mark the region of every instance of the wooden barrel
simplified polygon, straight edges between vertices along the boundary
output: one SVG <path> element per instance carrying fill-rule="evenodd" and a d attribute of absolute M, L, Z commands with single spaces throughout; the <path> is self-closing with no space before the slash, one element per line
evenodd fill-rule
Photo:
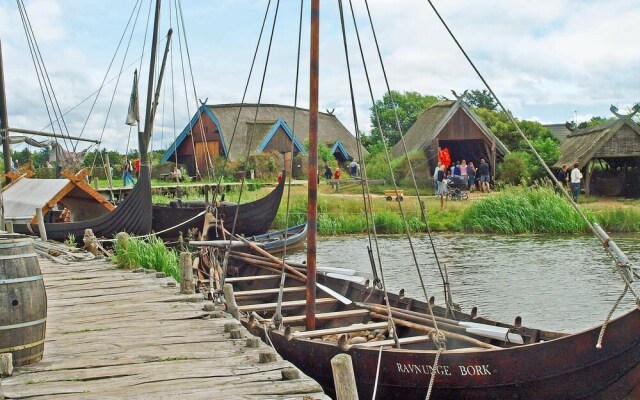
<path fill-rule="evenodd" d="M 33 245 L 32 239 L 23 236 L 7 234 L 0 234 L 0 353 L 12 352 L 14 367 L 39 362 L 43 356 L 46 324 L 47 302 L 44 284 L 37 257 Z"/>

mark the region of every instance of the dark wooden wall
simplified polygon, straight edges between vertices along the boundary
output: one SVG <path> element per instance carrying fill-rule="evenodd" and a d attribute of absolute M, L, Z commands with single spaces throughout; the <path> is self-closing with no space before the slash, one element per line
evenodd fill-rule
<path fill-rule="evenodd" d="M 291 151 L 292 146 L 292 142 L 289 137 L 280 126 L 277 131 L 263 150 L 263 152 L 269 152 L 286 153 Z M 296 149 L 294 154 L 298 154 Z"/>
<path fill-rule="evenodd" d="M 198 121 L 194 125 L 192 129 L 193 137 L 193 142 L 196 143 L 205 141 L 210 142 L 215 141 L 220 142 L 220 135 L 215 124 L 207 114 L 202 114 Z M 184 156 L 193 156 L 194 149 L 191 138 L 189 134 L 182 142 L 178 148 L 178 155 L 179 159 Z M 222 154 L 223 151 L 221 143 L 219 147 L 221 153 L 215 156 Z M 204 140 L 203 137 L 202 132 L 204 132 Z"/>
<path fill-rule="evenodd" d="M 608 142 L 603 145 L 595 154 L 594 158 L 619 157 L 636 157 L 640 156 L 640 136 L 630 127 L 625 125 L 615 133 Z"/>

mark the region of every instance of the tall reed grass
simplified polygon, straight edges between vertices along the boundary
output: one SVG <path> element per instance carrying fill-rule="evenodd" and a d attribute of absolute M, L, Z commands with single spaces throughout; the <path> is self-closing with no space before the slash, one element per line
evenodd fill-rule
<path fill-rule="evenodd" d="M 481 199 L 470 205 L 464 212 L 461 219 L 464 229 L 476 232 L 489 232 L 503 234 L 543 233 L 569 233 L 586 232 L 587 226 L 567 200 L 561 197 L 550 187 L 542 186 L 528 187 L 508 187 L 499 194 Z M 593 214 L 585 209 L 588 218 L 593 221 Z"/>
<path fill-rule="evenodd" d="M 160 272 L 164 272 L 167 276 L 170 276 L 179 281 L 179 260 L 177 252 L 173 249 L 165 247 L 163 241 L 155 236 L 147 238 L 138 238 L 132 237 L 124 242 L 114 241 L 114 254 L 112 260 L 118 267 L 128 269 L 140 267 L 147 269 L 152 269 Z"/>

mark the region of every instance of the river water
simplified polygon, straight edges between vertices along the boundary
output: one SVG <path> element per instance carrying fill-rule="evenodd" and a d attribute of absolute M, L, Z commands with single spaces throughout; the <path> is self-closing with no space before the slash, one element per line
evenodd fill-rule
<path fill-rule="evenodd" d="M 494 236 L 488 235 L 438 234 L 434 240 L 440 262 L 446 265 L 452 289 L 453 301 L 459 304 L 466 313 L 475 305 L 480 315 L 512 324 L 516 316 L 522 316 L 523 325 L 540 329 L 568 332 L 577 332 L 601 323 L 624 288 L 622 281 L 610 260 L 596 239 L 584 236 Z M 419 299 L 425 298 L 406 237 L 382 237 L 379 243 L 384 274 L 388 289 L 395 292 L 404 287 L 405 295 Z M 319 238 L 317 260 L 318 266 L 353 268 L 371 276 L 371 271 L 366 248 L 368 241 L 366 237 L 349 236 L 336 238 Z M 427 235 L 413 237 L 413 243 L 428 296 L 436 296 L 436 304 L 443 304 L 442 283 Z M 640 266 L 640 236 L 613 237 L 619 246 L 626 253 L 634 266 Z M 632 295 L 627 294 L 615 316 L 634 307 Z M 291 255 L 292 260 L 305 260 L 304 250 Z M 640 281 L 634 284 L 634 288 L 640 295 Z"/>

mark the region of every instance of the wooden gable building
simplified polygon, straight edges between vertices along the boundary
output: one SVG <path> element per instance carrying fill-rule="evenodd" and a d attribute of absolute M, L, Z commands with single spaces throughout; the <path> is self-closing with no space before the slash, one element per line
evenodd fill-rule
<path fill-rule="evenodd" d="M 640 126 L 629 117 L 625 116 L 605 124 L 590 128 L 580 129 L 570 133 L 560 147 L 561 156 L 554 167 L 560 169 L 564 163 L 571 167 L 576 161 L 584 176 L 585 193 L 592 194 L 614 196 L 640 197 Z"/>
<path fill-rule="evenodd" d="M 220 105 L 202 105 L 188 124 L 163 156 L 162 161 L 176 162 L 187 166 L 188 173 L 193 176 L 202 175 L 212 166 L 212 161 L 215 157 L 222 156 L 232 160 L 242 160 L 249 156 L 264 152 L 276 152 L 282 155 L 282 159 L 288 159 L 293 148 L 292 158 L 299 154 L 304 154 L 305 150 L 302 144 L 308 137 L 309 110 L 296 108 L 294 120 L 294 107 L 281 105 L 265 104 L 222 104 Z M 351 134 L 333 114 L 320 112 L 318 124 L 319 141 L 334 149 L 334 153 L 339 162 L 346 156 L 349 161 L 358 153 L 355 136 Z M 367 153 L 363 146 L 360 146 L 363 154 Z"/>
<path fill-rule="evenodd" d="M 437 167 L 439 150 L 447 148 L 453 162 L 465 160 L 477 166 L 483 158 L 489 163 L 494 174 L 497 162 L 510 152 L 461 98 L 455 101 L 447 100 L 441 101 L 431 106 L 420 115 L 404 136 L 407 152 L 419 151 L 424 152 L 427 157 L 431 172 Z M 392 149 L 394 158 L 405 156 L 402 142 L 398 142 Z"/>

